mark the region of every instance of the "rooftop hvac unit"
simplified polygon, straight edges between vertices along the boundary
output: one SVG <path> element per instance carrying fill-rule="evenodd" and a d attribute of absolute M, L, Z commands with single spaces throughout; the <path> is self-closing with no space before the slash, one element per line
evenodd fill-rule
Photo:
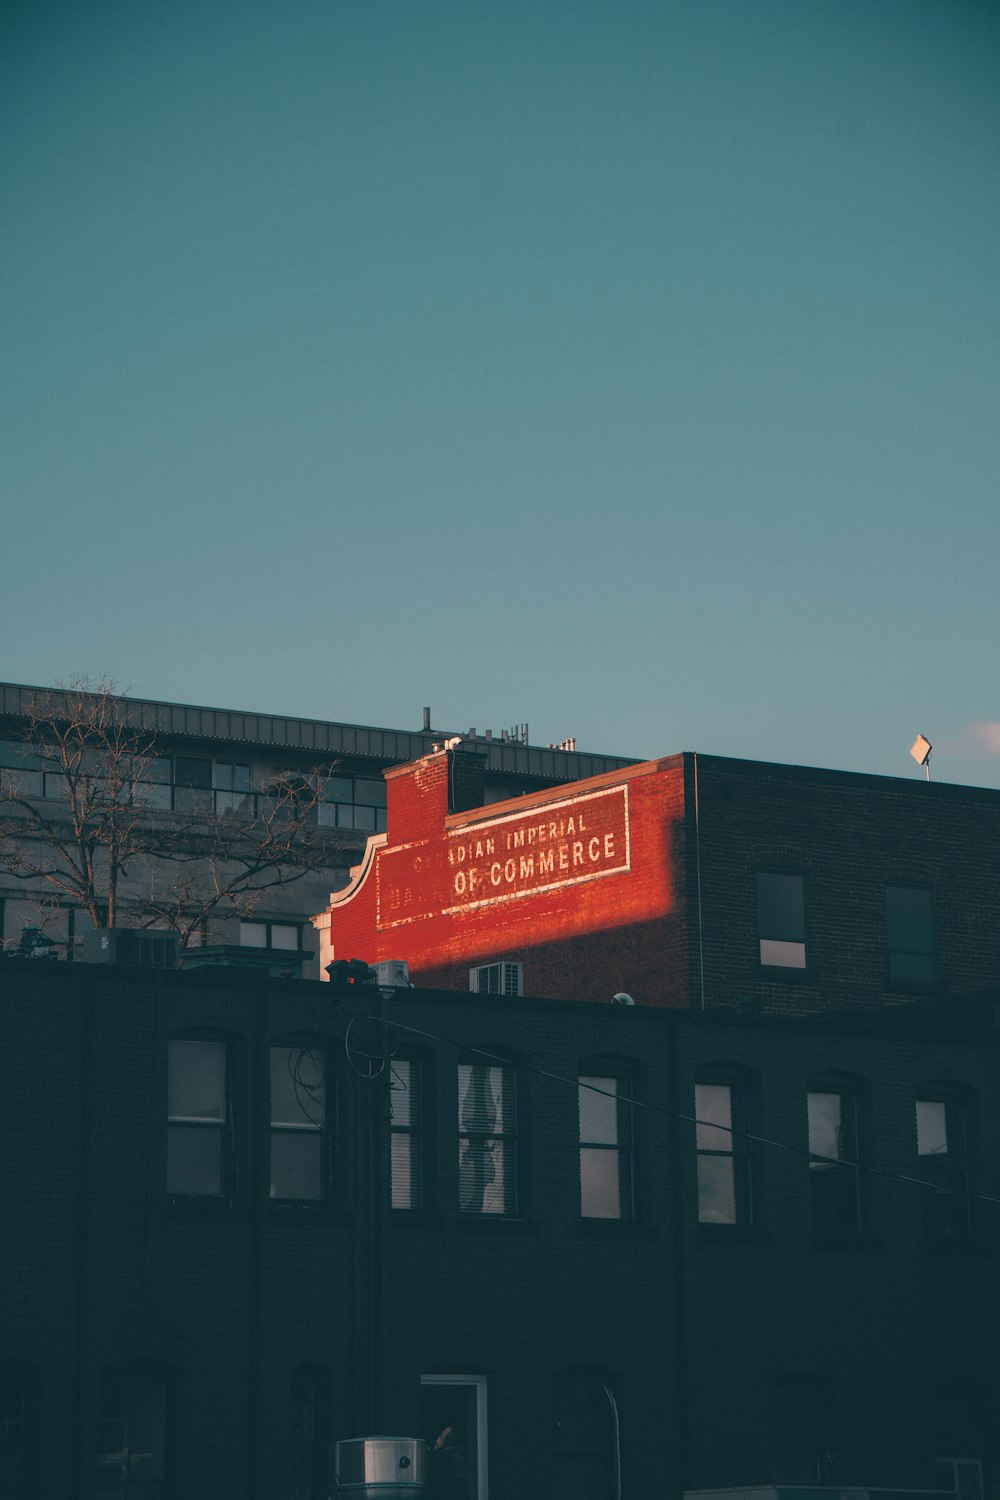
<path fill-rule="evenodd" d="M 378 985 L 388 987 L 407 987 L 411 985 L 407 961 L 396 959 L 378 961 L 373 965 Z"/>
<path fill-rule="evenodd" d="M 417 1439 L 378 1436 L 339 1441 L 334 1445 L 336 1493 L 352 1500 L 419 1500 L 425 1491 L 425 1443 Z"/>
<path fill-rule="evenodd" d="M 179 934 L 170 932 L 122 928 L 88 930 L 84 935 L 79 957 L 85 962 L 167 969 L 176 969 L 179 965 Z"/>
<path fill-rule="evenodd" d="M 513 996 L 520 996 L 523 991 L 523 972 L 521 963 L 506 961 L 500 961 L 471 968 L 469 986 L 471 992 L 486 994 L 495 994 Z"/>

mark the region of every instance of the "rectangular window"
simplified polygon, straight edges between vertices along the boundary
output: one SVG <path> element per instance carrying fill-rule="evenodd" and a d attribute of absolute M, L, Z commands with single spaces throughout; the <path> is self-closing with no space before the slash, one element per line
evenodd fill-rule
<path fill-rule="evenodd" d="M 394 1210 L 413 1211 L 423 1207 L 422 1170 L 423 1166 L 422 1135 L 423 1110 L 421 1066 L 417 1060 L 396 1057 L 391 1064 L 391 1205 Z"/>
<path fill-rule="evenodd" d="M 916 1126 L 919 1175 L 926 1185 L 921 1192 L 925 1238 L 929 1243 L 946 1245 L 967 1241 L 971 1235 L 966 1116 L 965 1108 L 958 1098 L 918 1098 L 916 1102 Z"/>
<path fill-rule="evenodd" d="M 517 1156 L 515 1074 L 510 1067 L 477 1063 L 460 1063 L 458 1067 L 459 1119 L 459 1207 L 464 1215 L 514 1215 L 517 1211 Z"/>
<path fill-rule="evenodd" d="M 220 1040 L 180 1039 L 168 1042 L 167 1188 L 170 1196 L 224 1200 L 228 1197 L 232 1173 L 231 1128 L 227 1044 Z"/>
<path fill-rule="evenodd" d="M 625 1220 L 632 1216 L 631 1104 L 622 1101 L 630 1097 L 631 1091 L 617 1076 L 592 1074 L 579 1077 L 579 1104 L 581 1217 Z"/>
<path fill-rule="evenodd" d="M 240 920 L 240 945 L 261 948 L 273 948 L 287 950 L 299 950 L 301 946 L 301 927 L 297 924 L 262 921 Z"/>
<path fill-rule="evenodd" d="M 833 1236 L 839 1233 L 858 1231 L 861 1227 L 860 1154 L 858 1098 L 851 1094 L 815 1091 L 807 1094 L 808 1126 L 810 1159 L 809 1166 L 813 1230 L 819 1236 Z"/>
<path fill-rule="evenodd" d="M 328 1197 L 329 1174 L 327 1080 L 327 1058 L 324 1050 L 294 1045 L 275 1045 L 270 1050 L 271 1141 L 270 1158 L 270 1199 L 277 1201 L 308 1203 L 324 1203 Z"/>
<path fill-rule="evenodd" d="M 803 879 L 800 875 L 762 872 L 757 874 L 757 903 L 759 946 L 759 961 L 762 966 L 776 968 L 806 969 L 806 945 Z"/>
<path fill-rule="evenodd" d="M 698 1217 L 700 1223 L 734 1225 L 751 1223 L 750 1165 L 746 1132 L 746 1092 L 737 1085 L 713 1082 L 697 1083 L 695 1091 Z"/>
<path fill-rule="evenodd" d="M 886 889 L 886 921 L 889 979 L 901 984 L 931 984 L 935 976 L 933 921 L 933 892 L 925 888 L 889 885 Z"/>
<path fill-rule="evenodd" d="M 383 832 L 386 828 L 386 807 L 387 789 L 383 779 L 342 776 L 332 776 L 326 781 L 318 817 L 320 825 L 357 829 L 368 832 Z"/>
<path fill-rule="evenodd" d="M 252 811 L 253 805 L 251 782 L 251 769 L 250 764 L 215 761 L 213 765 L 213 779 L 215 811 L 220 813 L 230 811 Z"/>

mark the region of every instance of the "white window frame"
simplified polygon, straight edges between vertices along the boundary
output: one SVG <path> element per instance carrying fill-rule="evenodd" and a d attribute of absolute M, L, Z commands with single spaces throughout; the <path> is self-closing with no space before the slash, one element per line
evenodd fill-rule
<path fill-rule="evenodd" d="M 488 1442 L 487 1419 L 487 1376 L 467 1373 L 438 1373 L 420 1375 L 420 1387 L 457 1387 L 475 1390 L 477 1441 L 476 1453 L 477 1471 L 477 1500 L 489 1500 Z"/>

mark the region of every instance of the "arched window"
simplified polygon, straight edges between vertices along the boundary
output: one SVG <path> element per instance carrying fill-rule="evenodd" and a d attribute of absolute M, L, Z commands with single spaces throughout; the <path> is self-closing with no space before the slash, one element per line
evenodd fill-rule
<path fill-rule="evenodd" d="M 41 1389 L 41 1373 L 36 1366 L 21 1360 L 0 1360 L 0 1494 L 17 1500 L 37 1493 L 36 1485 L 40 1436 L 38 1431 Z"/>
<path fill-rule="evenodd" d="M 227 1036 L 193 1033 L 168 1040 L 167 1192 L 175 1200 L 195 1199 L 233 1206 L 236 1200 L 239 1186 L 239 1165 L 237 1149 L 237 1042 Z"/>
<path fill-rule="evenodd" d="M 417 1049 L 405 1049 L 393 1054 L 390 1063 L 390 1139 L 391 1161 L 391 1207 L 399 1212 L 418 1212 L 426 1206 L 428 1164 L 426 1146 L 427 1124 L 430 1116 L 426 1100 L 429 1068 L 427 1058 Z"/>
<path fill-rule="evenodd" d="M 856 1234 L 863 1229 L 864 1182 L 862 1168 L 864 1152 L 863 1086 L 859 1080 L 841 1074 L 817 1075 L 809 1081 L 807 1097 L 810 1190 L 813 1231 L 818 1238 L 828 1239 L 847 1234 Z"/>
<path fill-rule="evenodd" d="M 738 1068 L 721 1066 L 700 1073 L 695 1085 L 695 1098 L 698 1220 L 702 1225 L 735 1226 L 752 1226 L 759 1216 L 753 1154 L 748 1136 L 753 1076 Z"/>
<path fill-rule="evenodd" d="M 970 1183 L 970 1134 L 972 1122 L 972 1098 L 967 1090 L 948 1083 L 935 1083 L 918 1089 L 915 1104 L 918 1175 L 925 1184 L 921 1196 L 925 1240 L 928 1244 L 946 1247 L 967 1242 L 972 1234 Z"/>
<path fill-rule="evenodd" d="M 578 1087 L 581 1216 L 585 1218 L 626 1221 L 635 1217 L 636 1192 L 635 1187 L 636 1081 L 634 1069 L 626 1062 L 613 1059 L 594 1059 L 581 1062 Z"/>
<path fill-rule="evenodd" d="M 621 1500 L 621 1473 L 619 1412 L 611 1381 L 599 1372 L 572 1371 L 557 1374 L 552 1384 L 552 1484 L 549 1492 L 555 1500 Z"/>
<path fill-rule="evenodd" d="M 826 1376 L 802 1371 L 778 1375 L 770 1382 L 772 1472 L 775 1481 L 811 1484 L 830 1484 L 835 1476 L 837 1436 L 835 1383 Z"/>
<path fill-rule="evenodd" d="M 332 1433 L 332 1380 L 330 1370 L 324 1365 L 304 1364 L 293 1370 L 290 1383 L 289 1438 L 291 1458 L 289 1500 L 324 1500 L 329 1491 L 329 1456 Z"/>
<path fill-rule="evenodd" d="M 322 1206 L 331 1203 L 334 1183 L 332 1122 L 335 1117 L 329 1049 L 324 1042 L 298 1038 L 273 1042 L 269 1050 L 270 1092 L 270 1199 L 273 1203 Z"/>
<path fill-rule="evenodd" d="M 169 1368 L 155 1361 L 133 1361 L 106 1367 L 101 1375 L 100 1410 L 97 1449 L 97 1495 L 122 1500 L 162 1500 L 169 1475 L 169 1442 L 176 1377 Z"/>
<path fill-rule="evenodd" d="M 519 1073 L 513 1063 L 471 1055 L 458 1063 L 459 1207 L 462 1214 L 516 1216 L 520 1211 L 519 1156 Z"/>

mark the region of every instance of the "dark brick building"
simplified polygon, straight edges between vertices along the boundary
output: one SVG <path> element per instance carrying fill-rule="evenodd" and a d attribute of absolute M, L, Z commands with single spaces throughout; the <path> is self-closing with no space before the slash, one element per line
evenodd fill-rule
<path fill-rule="evenodd" d="M 0 966 L 0 1116 L 6 1149 L 5 1219 L 0 1251 L 0 1494 L 157 1500 L 313 1500 L 324 1494 L 328 1442 L 377 1430 L 432 1437 L 451 1425 L 459 1437 L 463 1500 L 676 1500 L 684 1490 L 756 1483 L 955 1488 L 978 1500 L 998 1483 L 996 1242 L 1000 1173 L 996 1008 L 991 998 L 801 1018 L 403 990 L 372 1000 L 240 971 L 161 972 L 6 960 Z"/>
<path fill-rule="evenodd" d="M 554 998 L 604 1000 L 623 990 L 640 1005 L 710 1007 L 753 1004 L 772 1014 L 888 1004 L 974 990 L 1000 982 L 1000 793 L 992 790 L 687 754 L 625 767 L 548 791 L 483 804 L 484 769 L 475 753 L 456 749 L 387 771 L 388 830 L 373 837 L 349 887 L 335 894 L 319 922 L 323 958 L 404 959 L 417 982 L 467 990 L 470 968 L 503 960 L 522 965 L 524 991 Z"/>

